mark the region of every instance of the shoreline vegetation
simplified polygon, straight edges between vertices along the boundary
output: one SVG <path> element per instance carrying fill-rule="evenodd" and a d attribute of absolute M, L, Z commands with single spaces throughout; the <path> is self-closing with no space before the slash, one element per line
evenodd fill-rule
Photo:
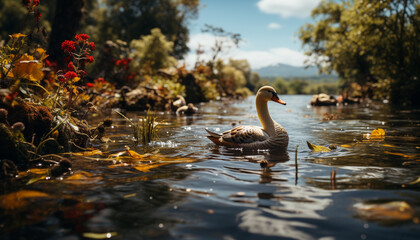
<path fill-rule="evenodd" d="M 418 36 L 412 36 L 419 26 L 419 7 L 414 8 L 406 1 L 396 7 L 389 1 L 381 1 L 383 5 L 373 6 L 382 20 L 386 15 L 380 14 L 389 6 L 395 8 L 397 16 L 390 12 L 384 21 L 389 25 L 395 22 L 402 26 L 393 32 L 396 39 L 376 43 L 387 50 L 400 45 L 398 56 L 385 51 L 379 53 L 371 43 L 369 36 L 357 43 L 357 52 L 346 52 L 341 48 L 336 51 L 329 48 L 334 34 L 344 37 L 356 30 L 377 32 L 377 24 L 365 25 L 370 29 L 357 29 L 359 22 L 345 22 L 344 16 L 366 6 L 338 4 L 326 0 L 313 12 L 314 16 L 325 16 L 316 24 L 325 24 L 321 33 L 315 31 L 313 25 L 307 25 L 301 28 L 300 36 L 310 55 L 319 57 L 315 64 L 324 72 L 336 71 L 340 78 L 340 83 L 330 79 L 285 79 L 281 78 L 263 79 L 251 69 L 248 61 L 231 59 L 227 62 L 220 60 L 222 53 L 233 45 L 237 47 L 242 40 L 239 34 L 231 33 L 217 27 L 207 25 L 203 31 L 219 37 L 210 53 L 211 58 L 208 62 L 201 59 L 204 51 L 198 50 L 196 64 L 191 70 L 178 62 L 188 50 L 188 20 L 198 14 L 199 1 L 162 1 L 168 4 L 152 6 L 148 9 L 143 9 L 147 16 L 137 15 L 129 9 L 141 10 L 143 1 L 124 1 L 114 6 L 110 0 L 100 5 L 95 1 L 74 0 L 68 5 L 61 1 L 43 0 L 30 0 L 19 1 L 5 0 L 0 7 L 0 178 L 12 179 L 20 171 L 36 165 L 50 168 L 50 176 L 59 176 L 69 171 L 71 163 L 62 153 L 93 150 L 92 143 L 106 141 L 105 130 L 112 125 L 112 120 L 106 119 L 92 127 L 86 119 L 94 112 L 104 112 L 114 109 L 145 111 L 171 111 L 175 114 L 193 114 L 197 112 L 196 103 L 226 98 L 240 99 L 250 95 L 264 85 L 272 85 L 281 94 L 341 94 L 345 100 L 353 98 L 381 100 L 385 99 L 401 106 L 410 106 L 420 103 L 413 96 L 413 89 L 419 89 L 419 59 Z M 137 141 L 147 144 L 155 134 L 155 116 L 146 114 L 143 123 L 136 123 L 133 131 Z M 402 60 L 393 65 L 387 63 L 395 58 Z M 390 73 L 379 66 L 388 66 Z M 155 22 L 162 22 L 162 26 L 156 26 Z M 415 49 L 411 45 L 413 41 L 417 44 Z M 403 9 L 405 16 L 398 15 Z M 414 54 L 407 49 L 412 47 Z M 154 14 L 158 12 L 169 14 Z M 344 45 L 348 49 L 354 49 Z"/>

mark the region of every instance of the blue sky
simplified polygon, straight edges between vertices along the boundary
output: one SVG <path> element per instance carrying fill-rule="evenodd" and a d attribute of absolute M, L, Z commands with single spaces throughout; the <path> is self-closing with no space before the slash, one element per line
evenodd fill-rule
<path fill-rule="evenodd" d="M 244 40 L 238 48 L 232 48 L 223 54 L 223 59 L 247 59 L 253 69 L 276 64 L 283 63 L 298 66 L 303 66 L 304 57 L 302 47 L 297 35 L 300 26 L 312 21 L 310 14 L 311 10 L 316 7 L 320 0 L 200 0 L 200 8 L 198 18 L 190 21 L 189 27 L 190 31 L 190 39 L 189 46 L 191 50 L 190 54 L 186 57 L 187 64 L 193 64 L 196 58 L 195 51 L 200 43 L 205 52 L 202 57 L 205 59 L 210 53 L 209 47 L 214 44 L 214 37 L 210 35 L 201 32 L 205 24 L 221 27 L 228 32 L 239 33 Z"/>

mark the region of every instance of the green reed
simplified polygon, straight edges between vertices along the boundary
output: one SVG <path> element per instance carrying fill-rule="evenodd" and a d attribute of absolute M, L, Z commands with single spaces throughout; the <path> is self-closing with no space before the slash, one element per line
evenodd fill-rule
<path fill-rule="evenodd" d="M 133 130 L 133 134 L 135 139 L 136 144 L 140 142 L 144 145 L 149 143 L 154 140 L 157 136 L 157 123 L 155 114 L 150 112 L 151 111 L 147 111 L 145 116 L 136 123 L 132 121 L 120 112 L 116 111 L 116 112 L 129 122 L 131 125 Z"/>

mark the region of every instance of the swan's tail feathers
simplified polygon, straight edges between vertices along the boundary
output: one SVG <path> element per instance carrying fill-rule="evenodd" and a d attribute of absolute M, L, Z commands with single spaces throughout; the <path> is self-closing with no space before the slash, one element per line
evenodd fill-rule
<path fill-rule="evenodd" d="M 217 145 L 220 145 L 221 144 L 220 139 L 219 137 L 207 136 L 206 135 L 207 138 L 211 140 L 211 141 Z"/>
<path fill-rule="evenodd" d="M 212 132 L 207 129 L 205 129 L 210 136 L 214 138 L 219 138 L 223 135 L 216 133 Z M 209 138 L 209 139 L 213 141 L 213 140 Z"/>

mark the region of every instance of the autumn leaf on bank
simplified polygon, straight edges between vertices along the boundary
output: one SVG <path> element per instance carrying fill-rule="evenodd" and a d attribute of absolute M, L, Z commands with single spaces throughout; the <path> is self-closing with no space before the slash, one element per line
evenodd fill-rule
<path fill-rule="evenodd" d="M 385 131 L 383 129 L 379 128 L 378 129 L 374 129 L 370 134 L 363 134 L 363 137 L 364 141 L 383 141 L 385 138 Z"/>
<path fill-rule="evenodd" d="M 19 190 L 21 191 L 10 193 L 5 195 L 1 195 L 0 198 L 0 208 L 8 210 L 12 210 L 22 208 L 28 205 L 32 202 L 38 199 L 43 198 L 52 198 L 52 196 L 46 193 L 30 190 Z"/>
<path fill-rule="evenodd" d="M 330 152 L 331 150 L 332 149 L 322 146 L 315 145 L 307 141 L 308 148 L 310 149 L 314 152 Z"/>
<path fill-rule="evenodd" d="M 26 54 L 25 54 L 14 64 L 14 68 L 12 69 L 14 77 L 23 78 L 25 78 L 31 81 L 39 82 L 44 77 L 44 73 L 41 69 L 43 66 L 42 62 L 38 60 L 35 60 L 33 56 Z"/>

